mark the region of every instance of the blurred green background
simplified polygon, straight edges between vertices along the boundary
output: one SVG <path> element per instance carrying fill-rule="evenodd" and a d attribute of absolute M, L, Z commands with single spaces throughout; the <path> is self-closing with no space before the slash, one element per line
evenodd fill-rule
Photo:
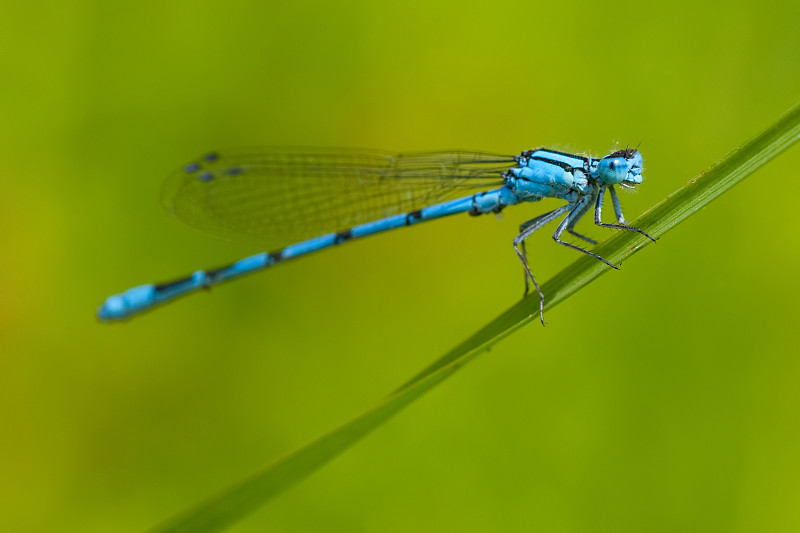
<path fill-rule="evenodd" d="M 510 153 L 541 146 L 601 154 L 619 144 L 642 144 L 646 180 L 636 193 L 622 196 L 630 220 L 759 131 L 800 99 L 800 6 L 796 1 L 652 4 L 637 2 L 254 2 L 222 1 L 7 3 L 3 4 L 2 168 L 0 292 L 0 531 L 141 531 L 214 493 L 360 413 L 519 299 L 524 278 L 510 243 L 519 223 L 556 204 L 552 202 L 506 210 L 503 219 L 457 217 L 350 244 L 184 300 L 122 325 L 97 324 L 94 309 L 112 292 L 230 262 L 260 249 L 207 236 L 170 217 L 157 202 L 160 184 L 171 171 L 209 149 L 246 145 L 354 146 L 404 151 L 464 148 Z M 237 531 L 797 531 L 800 526 L 800 360 L 797 356 L 798 228 L 795 206 L 800 189 L 795 147 L 671 233 L 548 314 L 549 326 L 528 325 L 323 470 L 233 528 Z M 541 281 L 578 257 L 542 233 L 528 244 Z M 602 238 L 609 234 L 584 222 L 585 233 Z"/>

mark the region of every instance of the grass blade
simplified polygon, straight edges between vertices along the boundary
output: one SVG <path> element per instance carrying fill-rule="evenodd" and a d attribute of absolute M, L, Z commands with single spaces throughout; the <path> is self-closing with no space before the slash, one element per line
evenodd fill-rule
<path fill-rule="evenodd" d="M 220 531 L 296 484 L 337 456 L 478 355 L 485 349 L 534 319 L 538 321 L 538 297 L 534 295 L 517 303 L 369 410 L 324 436 L 292 453 L 205 502 L 156 528 L 159 533 Z M 800 137 L 800 104 L 765 131 L 694 179 L 632 223 L 658 238 L 796 142 Z M 547 298 L 546 308 L 551 309 L 607 271 L 608 267 L 593 258 L 582 256 L 542 286 Z M 637 232 L 619 232 L 598 246 L 595 251 L 613 263 L 620 263 L 651 242 Z"/>

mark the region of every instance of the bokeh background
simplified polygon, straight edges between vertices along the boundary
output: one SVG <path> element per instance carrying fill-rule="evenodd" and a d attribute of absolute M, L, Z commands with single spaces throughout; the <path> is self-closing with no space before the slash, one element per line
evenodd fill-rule
<path fill-rule="evenodd" d="M 672 2 L 365 2 L 227 1 L 4 3 L 2 19 L 2 192 L 0 199 L 0 531 L 143 531 L 359 414 L 520 298 L 523 277 L 510 243 L 518 224 L 555 205 L 552 201 L 505 211 L 503 219 L 456 217 L 349 244 L 178 302 L 124 324 L 98 324 L 93 313 L 105 296 L 145 282 L 162 281 L 262 250 L 202 234 L 170 217 L 158 202 L 159 185 L 171 171 L 211 148 L 260 145 L 352 146 L 405 151 L 464 148 L 511 153 L 540 145 L 601 154 L 619 144 L 641 144 L 647 177 L 638 192 L 622 197 L 630 220 L 764 128 L 800 99 L 800 5 L 796 1 Z M 800 469 L 797 203 L 800 181 L 795 147 L 666 236 L 548 314 L 549 327 L 532 322 L 321 471 L 234 527 L 232 531 L 797 531 L 800 525 Z M 541 233 L 529 245 L 542 281 L 577 257 Z M 584 223 L 587 234 L 603 238 L 607 233 Z"/>

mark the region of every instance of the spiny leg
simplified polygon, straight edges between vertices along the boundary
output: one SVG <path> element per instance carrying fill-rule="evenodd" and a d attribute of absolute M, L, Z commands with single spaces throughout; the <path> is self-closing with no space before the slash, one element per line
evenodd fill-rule
<path fill-rule="evenodd" d="M 547 218 L 548 220 L 552 220 L 553 213 L 558 212 L 560 208 L 553 211 L 545 213 L 534 218 L 521 224 L 519 228 L 520 233 L 523 232 L 530 227 L 537 224 L 543 219 Z"/>
<path fill-rule="evenodd" d="M 573 244 L 561 240 L 561 236 L 572 221 L 577 217 L 579 217 L 586 204 L 590 204 L 592 199 L 591 194 L 581 199 L 572 209 L 559 225 L 553 235 L 553 239 L 558 243 L 596 258 L 614 269 L 619 269 L 619 267 L 612 264 L 600 256 Z"/>
<path fill-rule="evenodd" d="M 537 217 L 525 223 L 520 226 L 521 232 L 514 238 L 514 248 L 523 265 L 526 276 L 526 287 L 525 294 L 527 294 L 529 289 L 528 278 L 532 281 L 536 290 L 540 297 L 540 318 L 543 325 L 544 323 L 543 312 L 544 296 L 528 265 L 524 242 L 530 235 L 543 226 L 570 210 L 574 204 L 569 203 L 555 210 Z"/>
<path fill-rule="evenodd" d="M 559 215 L 554 215 L 555 212 L 559 209 L 545 213 L 521 224 L 519 228 L 520 235 L 525 234 L 520 243 L 522 250 L 522 258 L 523 265 L 527 265 L 527 256 L 526 243 L 525 239 L 534 231 L 551 221 Z M 525 284 L 525 296 L 529 291 L 529 278 L 533 280 L 533 278 L 530 274 L 529 268 L 523 271 Z M 526 233 L 526 229 L 536 226 L 534 229 Z M 538 292 L 541 294 L 534 278 L 534 282 Z"/>
<path fill-rule="evenodd" d="M 528 228 L 536 224 L 541 220 L 552 215 L 552 212 L 547 212 L 521 224 L 519 228 L 520 234 L 524 232 Z M 527 265 L 527 252 L 525 239 L 521 242 L 523 265 Z M 523 271 L 525 286 L 525 290 L 524 295 L 527 295 L 529 291 L 529 272 Z M 539 290 L 538 285 L 536 285 L 537 292 L 541 293 Z M 548 218 L 548 222 L 545 222 L 545 224 L 552 220 Z M 533 284 L 536 284 L 535 279 Z"/>
<path fill-rule="evenodd" d="M 604 185 L 600 187 L 595 207 L 595 224 L 602 227 L 628 230 L 640 233 L 654 242 L 657 240 L 642 230 L 638 228 L 627 225 L 621 210 L 620 202 L 613 186 L 609 185 L 608 188 L 611 196 L 615 214 L 618 224 L 608 224 L 601 221 L 603 198 L 606 186 Z"/>
<path fill-rule="evenodd" d="M 590 238 L 574 231 L 574 227 L 581 218 L 587 213 L 590 208 L 591 204 L 591 200 L 585 203 L 585 205 L 582 210 L 578 213 L 566 227 L 566 231 L 575 236 L 590 243 L 595 246 L 598 242 Z M 596 187 L 592 195 L 597 194 Z"/>

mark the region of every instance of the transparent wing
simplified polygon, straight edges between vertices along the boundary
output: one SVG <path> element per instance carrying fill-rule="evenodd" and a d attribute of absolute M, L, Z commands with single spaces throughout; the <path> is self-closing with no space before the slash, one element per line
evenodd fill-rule
<path fill-rule="evenodd" d="M 162 201 L 173 214 L 190 225 L 229 237 L 243 237 L 277 247 L 381 218 L 418 209 L 444 200 L 466 195 L 470 191 L 502 186 L 501 174 L 515 163 L 514 157 L 478 152 L 455 151 L 406 154 L 396 154 L 374 151 L 335 149 L 275 149 L 244 150 L 209 154 L 187 165 L 167 179 L 162 192 Z"/>

